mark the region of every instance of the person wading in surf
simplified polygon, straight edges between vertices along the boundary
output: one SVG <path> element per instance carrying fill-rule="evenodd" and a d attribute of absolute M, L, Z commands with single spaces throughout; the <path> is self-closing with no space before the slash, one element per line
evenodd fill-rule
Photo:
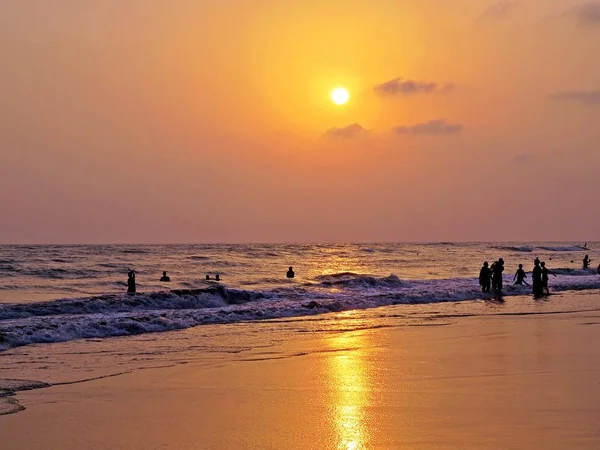
<path fill-rule="evenodd" d="M 554 272 L 550 271 L 545 265 L 545 262 L 541 262 L 542 282 L 542 294 L 545 289 L 547 295 L 549 295 L 550 294 L 548 285 L 549 279 L 549 274 L 551 274 L 555 277 L 557 276 Z"/>
<path fill-rule="evenodd" d="M 127 282 L 128 286 L 127 293 L 135 293 L 136 291 L 135 273 L 133 270 L 129 270 L 128 275 L 128 280 Z"/>
<path fill-rule="evenodd" d="M 503 285 L 502 274 L 504 270 L 504 262 L 503 258 L 499 258 L 499 260 L 493 264 L 492 269 L 492 288 L 495 290 L 503 290 Z"/>
<path fill-rule="evenodd" d="M 532 273 L 533 293 L 535 298 L 541 297 L 543 295 L 542 274 L 542 270 L 540 266 L 540 262 L 537 257 L 534 262 L 534 267 Z"/>
<path fill-rule="evenodd" d="M 524 270 L 523 269 L 523 265 L 519 263 L 519 267 L 515 274 L 514 279 L 514 285 L 523 285 L 529 286 L 529 284 L 524 280 L 527 276 Z"/>
<path fill-rule="evenodd" d="M 590 257 L 586 254 L 583 260 L 583 269 L 588 269 L 591 261 L 592 260 L 588 258 Z"/>
<path fill-rule="evenodd" d="M 491 292 L 490 291 L 490 283 L 491 271 L 489 267 L 488 268 L 488 263 L 487 261 L 483 263 L 483 267 L 481 268 L 479 276 L 479 282 L 482 289 L 482 292 L 487 293 Z"/>

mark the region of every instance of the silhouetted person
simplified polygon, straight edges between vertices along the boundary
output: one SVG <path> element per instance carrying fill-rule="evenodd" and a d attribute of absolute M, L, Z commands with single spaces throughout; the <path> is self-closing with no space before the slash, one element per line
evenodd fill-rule
<path fill-rule="evenodd" d="M 480 271 L 479 278 L 479 283 L 482 289 L 482 292 L 487 293 L 491 292 L 490 291 L 491 275 L 491 271 L 488 266 L 488 262 L 487 261 L 483 263 L 483 266 Z"/>
<path fill-rule="evenodd" d="M 293 270 L 292 266 L 290 266 L 288 271 L 286 275 L 287 278 L 289 279 L 293 279 L 295 276 L 295 274 Z"/>
<path fill-rule="evenodd" d="M 534 262 L 534 267 L 532 273 L 533 294 L 536 298 L 543 295 L 542 274 L 542 270 L 540 266 L 540 262 L 537 257 Z"/>
<path fill-rule="evenodd" d="M 128 286 L 127 293 L 135 293 L 136 291 L 135 272 L 131 269 L 128 273 L 128 280 L 127 282 Z"/>
<path fill-rule="evenodd" d="M 208 273 L 205 278 L 206 280 L 210 280 L 210 277 Z"/>
<path fill-rule="evenodd" d="M 524 280 L 527 276 L 524 270 L 523 269 L 523 265 L 519 264 L 518 269 L 515 274 L 514 279 L 515 280 L 514 285 L 522 285 L 524 284 L 528 286 L 530 285 Z"/>
<path fill-rule="evenodd" d="M 160 282 L 170 282 L 170 277 L 168 277 L 166 271 L 163 271 L 163 274 L 161 278 L 160 277 Z"/>
<path fill-rule="evenodd" d="M 588 269 L 591 261 L 589 258 L 590 257 L 586 254 L 583 260 L 583 269 Z"/>
<path fill-rule="evenodd" d="M 543 291 L 544 289 L 549 296 L 549 290 L 548 286 L 549 278 L 549 274 L 551 274 L 556 277 L 556 274 L 551 271 L 545 266 L 545 262 L 541 262 L 542 280 L 542 285 Z"/>
<path fill-rule="evenodd" d="M 502 274 L 504 270 L 504 259 L 500 258 L 493 266 L 492 273 L 492 285 L 493 289 L 498 290 L 502 290 L 503 286 Z"/>
<path fill-rule="evenodd" d="M 220 281 L 220 277 L 219 274 L 216 274 L 215 279 L 216 281 Z"/>

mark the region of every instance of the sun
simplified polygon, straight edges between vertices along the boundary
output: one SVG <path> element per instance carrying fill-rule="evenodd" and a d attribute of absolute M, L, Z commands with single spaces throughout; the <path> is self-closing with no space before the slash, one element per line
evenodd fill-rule
<path fill-rule="evenodd" d="M 350 97 L 349 93 L 345 88 L 341 87 L 336 87 L 338 88 L 333 89 L 330 96 L 332 101 L 337 105 L 341 105 L 345 104 L 349 101 Z"/>

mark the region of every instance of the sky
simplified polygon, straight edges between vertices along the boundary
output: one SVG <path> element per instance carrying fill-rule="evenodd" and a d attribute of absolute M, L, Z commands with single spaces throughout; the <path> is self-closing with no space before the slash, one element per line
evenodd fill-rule
<path fill-rule="evenodd" d="M 600 1 L 558 0 L 230 0 L 7 0 L 0 2 L 0 243 L 109 243 L 364 242 L 600 240 L 599 182 L 600 162 Z M 335 105 L 330 98 L 332 88 L 344 86 L 352 96 L 346 105 Z"/>

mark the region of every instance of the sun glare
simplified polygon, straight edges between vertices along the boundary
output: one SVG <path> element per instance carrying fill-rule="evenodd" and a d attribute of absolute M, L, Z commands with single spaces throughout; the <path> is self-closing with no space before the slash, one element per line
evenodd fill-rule
<path fill-rule="evenodd" d="M 342 105 L 347 103 L 350 97 L 349 93 L 345 88 L 341 87 L 336 87 L 338 88 L 333 89 L 331 93 L 331 98 L 333 102 L 334 103 L 338 105 Z"/>

